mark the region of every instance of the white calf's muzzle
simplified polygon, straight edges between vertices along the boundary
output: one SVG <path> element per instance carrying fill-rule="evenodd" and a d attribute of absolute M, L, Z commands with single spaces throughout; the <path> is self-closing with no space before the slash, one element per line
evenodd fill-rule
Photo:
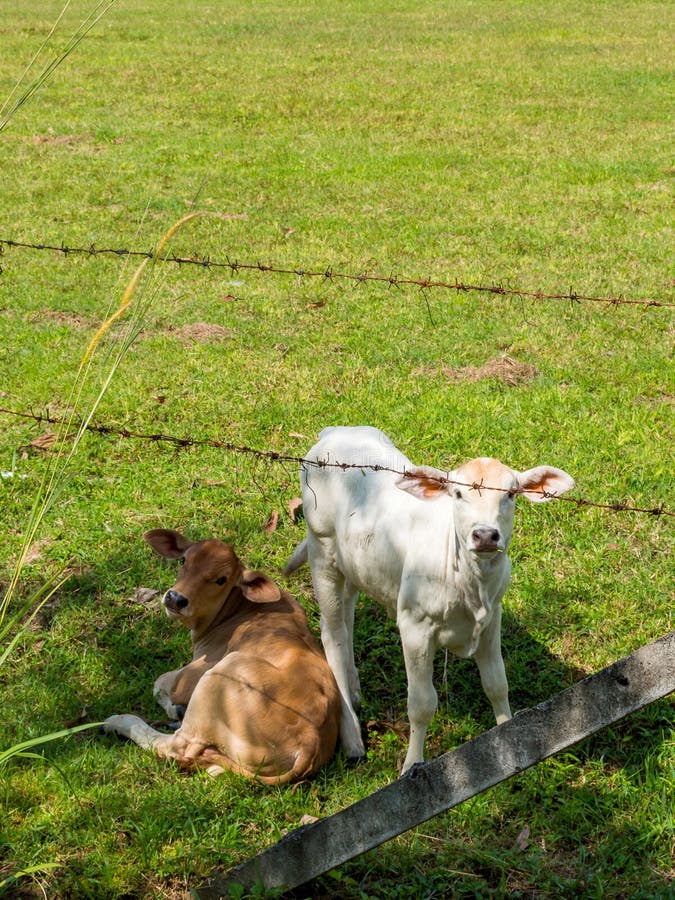
<path fill-rule="evenodd" d="M 487 554 L 491 554 L 504 552 L 504 544 L 501 532 L 496 526 L 488 525 L 475 525 L 471 530 L 470 535 L 469 546 L 472 551 L 480 555 Z"/>

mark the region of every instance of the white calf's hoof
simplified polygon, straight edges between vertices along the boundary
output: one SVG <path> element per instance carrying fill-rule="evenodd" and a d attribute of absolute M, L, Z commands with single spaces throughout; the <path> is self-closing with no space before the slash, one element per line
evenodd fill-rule
<path fill-rule="evenodd" d="M 119 715 L 114 715 L 109 717 L 103 722 L 101 727 L 104 732 L 108 733 L 112 732 L 116 732 L 122 723 L 123 716 Z"/>
<path fill-rule="evenodd" d="M 149 727 L 139 717 L 129 714 L 120 714 L 108 717 L 102 724 L 102 731 L 110 733 L 114 733 L 122 737 L 134 739 L 132 735 L 132 730 L 140 726 L 142 732 Z"/>

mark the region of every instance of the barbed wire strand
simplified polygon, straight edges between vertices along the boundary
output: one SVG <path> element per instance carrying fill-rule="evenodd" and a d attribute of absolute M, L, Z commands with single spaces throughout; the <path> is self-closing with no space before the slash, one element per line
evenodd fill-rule
<path fill-rule="evenodd" d="M 291 463 L 314 468 L 333 468 L 345 471 L 354 469 L 391 473 L 403 478 L 415 476 L 415 470 L 400 470 L 380 464 L 364 464 L 325 460 L 316 460 L 272 450 L 263 450 L 216 439 L 179 437 L 162 433 L 143 433 L 126 428 L 91 422 L 86 425 L 86 429 L 95 433 L 158 443 L 171 443 L 175 448 L 200 447 L 209 447 L 241 455 L 246 455 L 259 459 L 282 464 Z M 593 501 L 583 498 L 563 496 L 554 492 L 527 490 L 515 491 L 475 482 L 467 483 L 446 477 L 429 475 L 425 472 L 425 479 L 443 484 L 452 484 L 479 492 L 489 490 L 510 493 L 538 494 L 544 499 L 557 500 L 573 504 L 579 507 L 596 508 L 612 512 L 642 513 L 658 517 L 675 517 L 675 512 L 669 510 L 662 504 L 645 507 L 632 506 L 626 501 L 611 503 Z M 45 413 L 21 412 L 0 407 L 0 414 L 27 419 L 42 423 L 75 426 L 74 421 Z"/>
<path fill-rule="evenodd" d="M 122 248 L 98 248 L 92 243 L 88 248 L 0 239 L 0 254 L 3 247 L 62 253 L 66 256 L 76 254 L 91 257 L 106 255 L 141 258 L 180 265 L 191 265 L 207 269 L 228 269 L 234 273 L 241 271 L 257 271 L 261 273 L 333 280 L 345 280 L 357 283 L 376 283 L 396 287 L 414 286 L 423 290 L 432 289 L 452 290 L 458 293 L 477 292 L 507 297 L 517 297 L 542 301 L 591 302 L 610 306 L 627 305 L 647 307 L 675 308 L 675 302 L 652 299 L 631 299 L 620 296 L 602 297 L 582 294 L 571 290 L 566 293 L 548 293 L 541 290 L 530 290 L 508 287 L 498 283 L 488 284 L 474 284 L 457 281 L 451 282 L 393 275 L 359 274 L 333 271 L 331 267 L 307 269 L 299 267 L 291 268 L 270 265 L 259 262 L 253 263 L 234 260 L 219 261 L 196 254 L 189 257 Z"/>

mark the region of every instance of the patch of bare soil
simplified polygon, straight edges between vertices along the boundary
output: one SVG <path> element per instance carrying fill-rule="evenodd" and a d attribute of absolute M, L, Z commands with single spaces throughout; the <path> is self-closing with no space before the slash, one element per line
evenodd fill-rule
<path fill-rule="evenodd" d="M 500 381 L 510 386 L 515 386 L 534 379 L 538 374 L 537 368 L 533 365 L 519 362 L 505 354 L 498 358 L 490 360 L 480 367 L 472 366 L 467 366 L 459 368 L 442 367 L 441 371 L 444 376 L 454 383 L 473 382 L 489 379 Z"/>
<path fill-rule="evenodd" d="M 200 322 L 195 323 L 190 323 L 177 327 L 173 326 L 168 329 L 168 333 L 176 337 L 185 344 L 215 342 L 231 339 L 233 335 L 231 331 L 223 326 Z"/>
<path fill-rule="evenodd" d="M 34 135 L 28 139 L 31 143 L 49 145 L 62 145 L 71 148 L 77 146 L 84 146 L 85 150 L 96 153 L 106 149 L 107 144 L 93 144 L 92 140 L 94 136 L 92 132 L 86 132 L 78 134 L 64 134 L 58 135 L 51 131 L 43 135 Z M 111 142 L 116 145 L 125 141 L 125 137 L 116 137 Z"/>
<path fill-rule="evenodd" d="M 90 140 L 92 136 L 91 131 L 79 134 L 69 134 L 57 135 L 53 133 L 49 133 L 45 135 L 36 135 L 30 138 L 31 143 L 57 145 L 61 144 L 70 145 L 86 142 Z"/>
<path fill-rule="evenodd" d="M 30 322 L 37 322 L 48 321 L 76 328 L 89 328 L 93 327 L 93 323 L 88 319 L 78 313 L 58 310 L 42 310 L 34 312 L 30 316 Z"/>
<path fill-rule="evenodd" d="M 670 405 L 675 405 L 675 395 L 670 394 L 663 390 L 658 390 L 655 396 L 650 396 L 641 394 L 636 397 L 636 402 L 644 403 L 651 406 Z"/>

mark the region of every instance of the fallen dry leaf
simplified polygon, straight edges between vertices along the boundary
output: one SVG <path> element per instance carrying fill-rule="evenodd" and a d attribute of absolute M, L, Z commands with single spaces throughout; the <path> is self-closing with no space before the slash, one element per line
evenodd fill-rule
<path fill-rule="evenodd" d="M 264 526 L 264 531 L 268 534 L 272 534 L 276 530 L 278 523 L 278 512 L 273 510 Z"/>
<path fill-rule="evenodd" d="M 516 839 L 516 845 L 522 852 L 526 849 L 529 844 L 529 840 L 531 832 L 529 826 L 525 825 L 519 834 Z"/>
<path fill-rule="evenodd" d="M 37 449 L 47 451 L 51 449 L 58 439 L 58 435 L 54 431 L 49 430 L 31 441 L 29 444 Z"/>
<path fill-rule="evenodd" d="M 67 721 L 63 723 L 63 728 L 72 728 L 85 723 L 88 717 L 88 711 L 85 705 L 82 710 L 79 716 L 73 719 Z"/>
<path fill-rule="evenodd" d="M 300 513 L 302 509 L 302 498 L 294 497 L 289 501 L 288 505 L 290 518 L 292 523 L 295 524 L 300 517 Z"/>
<path fill-rule="evenodd" d="M 138 603 L 144 606 L 153 606 L 160 593 L 158 590 L 149 588 L 139 587 L 134 592 L 128 599 L 132 602 Z"/>

